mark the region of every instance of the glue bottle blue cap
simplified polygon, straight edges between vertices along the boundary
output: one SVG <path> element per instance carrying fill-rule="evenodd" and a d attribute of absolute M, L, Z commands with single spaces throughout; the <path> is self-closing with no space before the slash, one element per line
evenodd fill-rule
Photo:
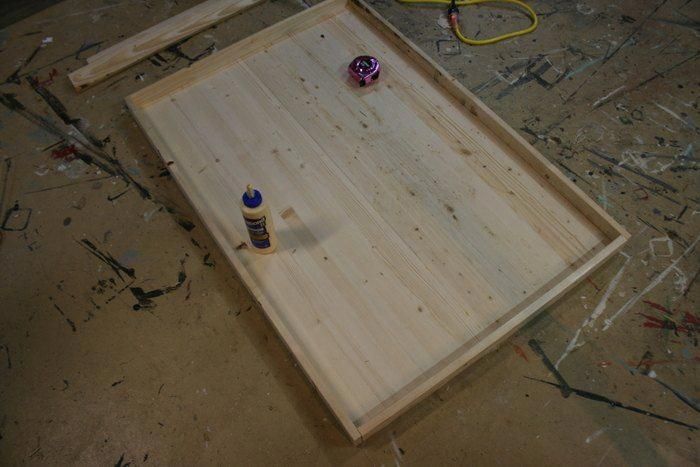
<path fill-rule="evenodd" d="M 243 203 L 246 207 L 253 208 L 260 206 L 262 203 L 262 196 L 260 191 L 253 189 L 252 185 L 248 185 L 247 190 L 243 193 L 242 198 Z"/>

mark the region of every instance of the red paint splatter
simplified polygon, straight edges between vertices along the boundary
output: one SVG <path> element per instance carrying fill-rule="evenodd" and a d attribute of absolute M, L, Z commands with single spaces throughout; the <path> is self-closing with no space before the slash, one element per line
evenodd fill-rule
<path fill-rule="evenodd" d="M 669 319 L 665 318 L 662 319 L 642 313 L 638 314 L 646 318 L 646 321 L 641 325 L 646 328 L 661 329 L 671 330 L 677 333 L 684 333 L 690 335 L 700 330 L 700 317 L 687 312 L 686 311 L 680 323 L 677 323 Z"/>
<path fill-rule="evenodd" d="M 75 159 L 74 154 L 78 151 L 74 145 L 64 146 L 53 150 L 50 156 L 54 159 L 59 159 L 69 161 Z"/>
<path fill-rule="evenodd" d="M 700 316 L 688 312 L 684 312 L 683 317 L 679 320 L 670 318 L 678 309 L 672 311 L 660 304 L 647 300 L 643 300 L 644 303 L 654 309 L 665 314 L 661 317 L 651 316 L 644 313 L 637 313 L 646 319 L 641 325 L 646 328 L 672 330 L 677 335 L 681 333 L 692 335 L 700 331 Z"/>
<path fill-rule="evenodd" d="M 41 86 L 45 86 L 49 85 L 53 83 L 54 79 L 59 73 L 57 69 L 53 68 L 52 68 L 47 79 L 45 80 L 39 80 L 38 83 Z"/>
<path fill-rule="evenodd" d="M 647 200 L 649 197 L 648 193 L 642 188 L 641 187 L 634 190 L 633 191 L 637 200 Z"/>
<path fill-rule="evenodd" d="M 526 361 L 529 362 L 528 358 L 526 354 L 523 349 L 519 346 L 515 344 L 513 344 L 513 346 L 515 353 Z"/>
<path fill-rule="evenodd" d="M 700 325 L 700 316 L 691 314 L 692 313 L 686 312 L 685 313 L 683 319 L 684 323 L 686 323 L 694 327 L 695 326 Z"/>
<path fill-rule="evenodd" d="M 670 315 L 674 313 L 665 307 L 657 303 L 647 300 L 643 300 L 643 303 L 647 304 L 653 308 L 668 314 Z"/>
<path fill-rule="evenodd" d="M 586 280 L 588 282 L 594 287 L 597 292 L 599 292 L 601 290 L 593 281 L 590 277 L 587 277 Z"/>
<path fill-rule="evenodd" d="M 639 313 L 639 315 L 643 316 L 648 320 L 643 323 L 643 327 L 650 328 L 669 329 L 673 329 L 674 323 L 668 320 L 664 319 L 657 318 L 643 313 Z"/>

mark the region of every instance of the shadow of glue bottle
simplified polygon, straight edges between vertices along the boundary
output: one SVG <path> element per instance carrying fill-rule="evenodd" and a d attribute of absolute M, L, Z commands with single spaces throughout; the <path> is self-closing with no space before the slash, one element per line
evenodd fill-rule
<path fill-rule="evenodd" d="M 270 210 L 264 202 L 260 191 L 254 189 L 252 185 L 248 183 L 246 191 L 242 194 L 242 200 L 241 209 L 249 236 L 251 245 L 254 252 L 262 254 L 272 253 L 275 249 L 277 245 L 277 237 L 275 233 Z"/>

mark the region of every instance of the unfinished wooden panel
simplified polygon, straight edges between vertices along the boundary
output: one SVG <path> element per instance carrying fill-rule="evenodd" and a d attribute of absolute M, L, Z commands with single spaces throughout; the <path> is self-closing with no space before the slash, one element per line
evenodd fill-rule
<path fill-rule="evenodd" d="M 177 42 L 262 1 L 263 0 L 208 0 L 125 40 L 88 58 L 87 65 L 69 74 L 69 78 L 74 87 L 78 92 L 105 79 L 143 59 Z"/>
<path fill-rule="evenodd" d="M 174 175 L 216 240 L 353 440 L 361 441 L 445 381 L 571 287 L 621 247 L 628 234 L 478 100 L 393 30 L 361 1 L 329 0 L 227 49 L 128 98 L 130 108 Z M 246 230 L 236 205 L 247 182 L 260 187 L 272 209 L 281 243 L 277 254 L 258 256 L 245 248 Z M 376 56 L 383 66 L 379 81 L 361 89 L 347 77 L 346 66 L 355 56 L 366 53 Z"/>

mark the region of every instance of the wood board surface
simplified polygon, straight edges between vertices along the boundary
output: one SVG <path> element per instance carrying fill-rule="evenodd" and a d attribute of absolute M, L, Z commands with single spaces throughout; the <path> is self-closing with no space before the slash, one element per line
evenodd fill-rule
<path fill-rule="evenodd" d="M 80 91 L 109 77 L 180 40 L 192 35 L 217 23 L 258 3 L 263 0 L 207 0 L 187 10 L 106 49 L 92 56 L 87 59 L 88 64 L 69 74 L 69 78 L 76 91 Z"/>
<path fill-rule="evenodd" d="M 351 438 L 358 443 L 425 396 L 583 278 L 622 246 L 628 234 L 501 120 L 360 1 L 329 0 L 238 43 L 128 98 L 135 116 L 211 232 Z M 281 245 L 274 255 L 260 256 L 245 248 L 246 231 L 238 209 L 238 199 L 247 182 L 259 186 L 272 209 Z M 384 66 L 379 82 L 361 89 L 347 78 L 346 66 L 353 57 L 366 53 L 376 56 Z"/>

